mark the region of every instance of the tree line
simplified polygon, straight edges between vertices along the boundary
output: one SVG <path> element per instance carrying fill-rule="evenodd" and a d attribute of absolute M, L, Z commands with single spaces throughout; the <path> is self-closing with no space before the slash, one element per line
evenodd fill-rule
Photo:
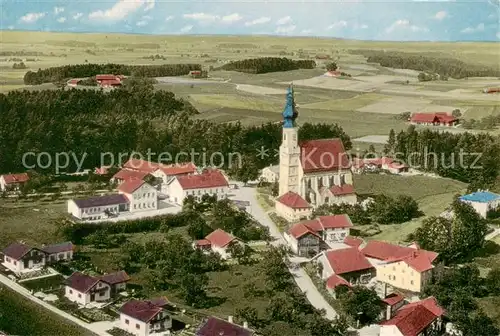
<path fill-rule="evenodd" d="M 45 83 L 58 82 L 72 78 L 81 78 L 94 76 L 100 74 L 112 74 L 130 76 L 145 77 L 179 76 L 188 74 L 193 70 L 201 70 L 201 64 L 175 64 L 153 65 L 136 65 L 114 64 L 109 63 L 107 64 L 86 64 L 68 65 L 43 69 L 39 69 L 37 72 L 29 71 L 24 75 L 24 83 L 27 85 L 35 85 Z"/>
<path fill-rule="evenodd" d="M 367 62 L 374 63 L 379 63 L 381 66 L 404 69 L 408 69 L 425 72 L 439 74 L 442 79 L 449 77 L 457 79 L 472 77 L 500 77 L 500 69 L 491 67 L 485 65 L 469 64 L 457 59 L 452 58 L 425 56 L 425 55 L 409 53 L 389 51 L 369 50 L 353 50 L 352 53 L 362 55 L 367 57 Z"/>
<path fill-rule="evenodd" d="M 292 60 L 287 58 L 271 57 L 262 57 L 264 58 L 247 59 L 235 61 L 229 63 L 222 66 L 221 69 L 231 71 L 236 71 L 248 73 L 258 74 L 274 72 L 287 71 L 301 69 L 314 69 L 316 65 L 315 60 Z"/>

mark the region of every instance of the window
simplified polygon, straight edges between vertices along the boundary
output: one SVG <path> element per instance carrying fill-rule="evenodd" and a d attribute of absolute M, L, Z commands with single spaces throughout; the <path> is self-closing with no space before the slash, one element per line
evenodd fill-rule
<path fill-rule="evenodd" d="M 127 319 L 125 319 L 125 324 L 128 325 L 129 325 L 129 320 Z"/>
<path fill-rule="evenodd" d="M 17 265 L 17 261 L 14 261 L 13 264 L 16 265 Z"/>
<path fill-rule="evenodd" d="M 6 256 L 6 261 L 9 262 L 11 261 L 11 259 L 7 257 Z"/>
<path fill-rule="evenodd" d="M 393 276 L 393 280 L 396 280 L 396 276 Z"/>
<path fill-rule="evenodd" d="M 393 269 L 394 272 L 396 269 L 396 267 L 394 265 L 392 269 Z"/>
<path fill-rule="evenodd" d="M 136 324 L 136 329 L 140 329 L 140 325 L 138 324 Z"/>
<path fill-rule="evenodd" d="M 69 293 L 72 294 L 73 294 L 73 292 L 70 288 Z"/>
<path fill-rule="evenodd" d="M 153 201 L 152 206 L 155 207 L 155 203 Z"/>
<path fill-rule="evenodd" d="M 81 294 L 79 292 L 78 297 L 79 298 L 81 298 Z"/>
<path fill-rule="evenodd" d="M 414 285 L 414 281 L 412 280 L 410 281 L 411 285 Z"/>
<path fill-rule="evenodd" d="M 136 205 L 135 203 L 133 208 L 136 209 Z"/>
<path fill-rule="evenodd" d="M 106 294 L 103 292 L 101 292 L 100 291 L 99 296 L 103 296 Z"/>

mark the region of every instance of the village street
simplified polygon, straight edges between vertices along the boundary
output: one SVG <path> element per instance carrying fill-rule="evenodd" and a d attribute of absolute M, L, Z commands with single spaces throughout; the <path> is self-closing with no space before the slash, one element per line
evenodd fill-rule
<path fill-rule="evenodd" d="M 250 202 L 250 209 L 248 209 L 249 213 L 258 221 L 263 225 L 269 228 L 270 233 L 273 238 L 275 238 L 274 245 L 286 245 L 286 241 L 275 224 L 266 213 L 259 204 L 256 197 L 257 191 L 255 187 L 246 187 L 241 185 L 241 183 L 236 183 L 240 185 L 239 189 L 233 189 L 231 199 Z M 325 317 L 332 321 L 338 315 L 333 308 L 332 308 L 318 290 L 309 276 L 301 266 L 296 268 L 289 268 L 289 270 L 297 284 L 303 293 L 305 293 L 308 299 L 313 306 L 318 309 L 324 309 L 326 313 Z M 291 264 L 294 264 L 294 258 L 290 257 Z"/>

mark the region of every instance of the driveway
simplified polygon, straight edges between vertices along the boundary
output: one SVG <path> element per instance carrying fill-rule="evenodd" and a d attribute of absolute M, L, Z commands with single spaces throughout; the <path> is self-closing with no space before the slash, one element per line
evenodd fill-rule
<path fill-rule="evenodd" d="M 240 185 L 239 189 L 232 190 L 233 195 L 229 198 L 250 202 L 250 206 L 249 213 L 264 226 L 268 227 L 271 235 L 275 240 L 272 245 L 287 245 L 287 244 L 283 236 L 277 227 L 264 210 L 260 206 L 256 198 L 257 193 L 256 188 L 244 187 Z M 338 314 L 335 311 L 328 303 L 318 290 L 309 276 L 302 267 L 297 267 L 296 269 L 288 268 L 298 286 L 304 294 L 305 293 L 310 303 L 317 309 L 324 309 L 326 313 L 325 317 L 330 320 L 335 319 Z M 289 257 L 289 259 L 293 264 L 293 257 Z"/>

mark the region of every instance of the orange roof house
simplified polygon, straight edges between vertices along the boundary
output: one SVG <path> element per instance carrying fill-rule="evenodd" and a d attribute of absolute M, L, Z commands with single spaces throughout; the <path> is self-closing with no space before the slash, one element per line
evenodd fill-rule
<path fill-rule="evenodd" d="M 230 254 L 227 249 L 233 244 L 242 244 L 242 242 L 237 238 L 221 229 L 218 229 L 207 235 L 204 239 L 198 240 L 194 242 L 194 247 L 199 248 L 203 250 L 211 250 L 216 253 L 220 254 L 223 259 L 230 258 Z"/>

